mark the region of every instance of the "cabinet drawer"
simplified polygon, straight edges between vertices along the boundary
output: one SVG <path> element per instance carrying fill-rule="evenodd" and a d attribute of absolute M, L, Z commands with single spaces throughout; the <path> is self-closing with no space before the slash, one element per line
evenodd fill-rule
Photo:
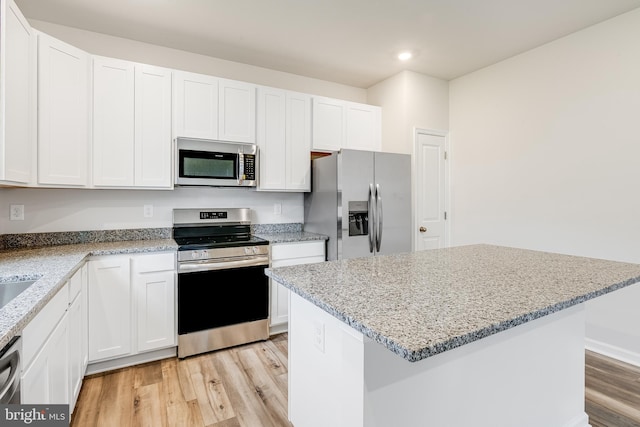
<path fill-rule="evenodd" d="M 325 241 L 319 241 L 303 242 L 280 244 L 274 244 L 271 249 L 271 257 L 273 261 L 284 259 L 303 258 L 320 256 L 324 258 L 325 252 Z"/>
<path fill-rule="evenodd" d="M 304 264 L 316 263 L 325 261 L 324 255 L 320 256 L 306 257 L 301 258 L 297 258 L 278 260 L 272 260 L 272 268 Z"/>
<path fill-rule="evenodd" d="M 68 306 L 69 298 L 69 286 L 67 282 L 32 320 L 27 324 L 22 333 L 22 354 L 24 362 L 23 367 L 27 367 L 39 349 L 45 342 L 50 334 L 63 316 Z"/>
<path fill-rule="evenodd" d="M 176 255 L 173 251 L 169 253 L 158 253 L 146 255 L 136 255 L 131 258 L 132 262 L 131 266 L 134 273 L 138 273 L 155 272 L 171 270 L 175 270 Z"/>

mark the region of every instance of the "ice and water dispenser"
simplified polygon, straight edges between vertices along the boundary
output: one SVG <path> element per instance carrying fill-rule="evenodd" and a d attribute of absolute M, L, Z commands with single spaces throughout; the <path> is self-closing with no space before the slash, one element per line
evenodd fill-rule
<path fill-rule="evenodd" d="M 368 201 L 348 201 L 349 223 L 349 236 L 368 235 Z"/>

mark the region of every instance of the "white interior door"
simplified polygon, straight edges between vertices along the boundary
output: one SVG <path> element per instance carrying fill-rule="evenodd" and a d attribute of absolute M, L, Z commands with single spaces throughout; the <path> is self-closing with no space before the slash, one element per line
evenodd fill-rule
<path fill-rule="evenodd" d="M 445 134 L 417 129 L 415 135 L 415 191 L 416 195 L 415 214 L 415 246 L 416 250 L 434 249 L 448 246 L 448 235 L 446 223 L 447 209 L 447 168 L 446 151 L 447 139 Z"/>

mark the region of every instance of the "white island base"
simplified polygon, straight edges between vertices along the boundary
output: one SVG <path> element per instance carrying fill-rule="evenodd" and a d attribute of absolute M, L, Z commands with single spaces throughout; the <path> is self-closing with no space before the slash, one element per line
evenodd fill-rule
<path fill-rule="evenodd" d="M 582 304 L 558 312 L 417 362 L 410 362 L 355 330 L 296 294 L 291 292 L 289 326 L 289 418 L 295 427 L 396 427 L 589 427 L 584 407 L 584 308 Z"/>

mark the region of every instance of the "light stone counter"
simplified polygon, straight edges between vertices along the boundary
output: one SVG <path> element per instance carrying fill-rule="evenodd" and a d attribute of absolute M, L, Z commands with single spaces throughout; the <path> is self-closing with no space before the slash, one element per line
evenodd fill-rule
<path fill-rule="evenodd" d="M 320 234 L 302 231 L 294 231 L 290 232 L 283 232 L 263 233 L 259 233 L 253 234 L 257 237 L 267 240 L 272 244 L 301 242 L 312 241 L 327 240 L 328 236 Z"/>
<path fill-rule="evenodd" d="M 269 269 L 267 275 L 328 313 L 407 360 L 414 362 L 450 350 L 567 308 L 604 294 L 640 281 L 640 265 L 488 245 L 474 245 L 387 256 L 355 259 Z"/>
<path fill-rule="evenodd" d="M 0 282 L 30 280 L 37 281 L 5 306 L 0 309 L 0 348 L 10 341 L 13 336 L 20 334 L 22 330 L 28 323 L 56 293 L 81 265 L 91 256 L 143 253 L 166 251 L 175 251 L 178 247 L 172 239 L 161 239 L 159 240 L 144 240 L 53 246 L 36 249 L 21 249 L 0 251 Z"/>

